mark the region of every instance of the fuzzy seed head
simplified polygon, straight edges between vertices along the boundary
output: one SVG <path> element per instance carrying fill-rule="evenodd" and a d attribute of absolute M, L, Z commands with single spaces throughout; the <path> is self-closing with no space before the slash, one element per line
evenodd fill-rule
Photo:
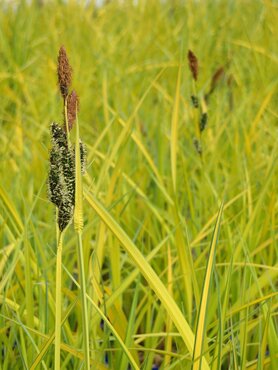
<path fill-rule="evenodd" d="M 51 133 L 52 143 L 53 145 L 57 145 L 59 148 L 62 147 L 67 147 L 67 139 L 66 134 L 62 128 L 61 127 L 61 126 L 54 122 L 51 125 Z"/>
<path fill-rule="evenodd" d="M 59 50 L 57 68 L 58 81 L 61 94 L 63 96 L 64 100 L 68 94 L 68 91 L 71 84 L 72 78 L 72 69 L 69 63 L 69 62 L 66 51 L 64 47 L 65 46 L 61 46 Z"/>
<path fill-rule="evenodd" d="M 72 220 L 74 207 L 69 203 L 65 202 L 61 203 L 59 208 L 58 211 L 58 225 L 61 232 L 62 232 L 71 221 Z"/>
<path fill-rule="evenodd" d="M 194 95 L 192 95 L 191 98 L 192 103 L 194 108 L 198 108 L 199 106 L 199 104 L 198 97 Z"/>
<path fill-rule="evenodd" d="M 208 117 L 206 112 L 202 113 L 199 126 L 200 130 L 200 132 L 204 131 L 205 127 L 206 128 Z"/>
<path fill-rule="evenodd" d="M 48 192 L 49 200 L 58 208 L 58 224 L 60 231 L 63 231 L 73 218 L 75 202 L 75 150 L 67 145 L 67 139 L 66 134 L 62 127 L 56 123 L 51 123 L 51 135 L 52 147 L 50 153 L 50 164 L 48 182 Z M 86 148 L 80 139 L 80 150 L 81 170 L 84 175 L 86 168 Z"/>
<path fill-rule="evenodd" d="M 212 92 L 215 88 L 220 79 L 224 76 L 225 72 L 224 67 L 221 67 L 217 69 L 213 75 L 211 81 L 211 90 Z"/>
<path fill-rule="evenodd" d="M 196 138 L 194 138 L 193 143 L 195 148 L 199 155 L 202 155 L 202 149 L 200 141 Z"/>
<path fill-rule="evenodd" d="M 48 192 L 49 200 L 58 207 L 60 205 L 62 197 L 62 187 L 60 181 L 59 161 L 60 155 L 59 151 L 57 147 L 58 146 L 53 146 L 50 153 L 50 166 L 48 180 Z"/>
<path fill-rule="evenodd" d="M 61 159 L 60 163 L 61 171 L 61 180 L 63 184 L 63 199 L 64 203 L 68 203 L 72 205 L 74 205 L 75 201 L 75 166 L 74 153 L 73 149 L 68 150 L 67 148 L 61 148 Z"/>
<path fill-rule="evenodd" d="M 193 78 L 196 82 L 198 78 L 198 60 L 195 54 L 190 50 L 188 52 L 188 61 L 190 70 Z"/>
<path fill-rule="evenodd" d="M 75 197 L 75 169 L 74 150 L 68 147 L 66 135 L 63 129 L 56 123 L 52 123 L 51 128 L 52 147 L 50 153 L 50 166 L 48 182 L 49 198 L 51 202 L 55 204 L 58 209 L 58 224 L 60 231 L 64 230 L 71 220 L 73 216 Z"/>
<path fill-rule="evenodd" d="M 76 120 L 77 113 L 79 110 L 79 98 L 75 90 L 74 90 L 68 95 L 67 100 L 67 113 L 68 127 L 69 131 L 71 130 Z"/>
<path fill-rule="evenodd" d="M 85 144 L 80 140 L 80 154 L 81 168 L 81 172 L 83 175 L 86 171 L 87 157 L 87 152 Z"/>

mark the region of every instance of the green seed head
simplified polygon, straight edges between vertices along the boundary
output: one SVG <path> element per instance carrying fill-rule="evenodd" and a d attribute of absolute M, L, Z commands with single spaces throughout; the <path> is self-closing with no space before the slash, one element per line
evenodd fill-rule
<path fill-rule="evenodd" d="M 200 121 L 200 126 L 199 124 L 200 129 L 200 133 L 201 132 L 206 128 L 208 117 L 206 112 L 204 113 L 202 113 Z"/>
<path fill-rule="evenodd" d="M 50 154 L 50 167 L 48 184 L 49 186 L 49 198 L 51 202 L 55 204 L 58 209 L 58 224 L 61 231 L 65 228 L 72 219 L 75 199 L 75 168 L 74 153 L 73 149 L 69 148 L 67 144 L 67 138 L 64 131 L 57 123 L 53 123 L 51 126 L 52 148 Z"/>
<path fill-rule="evenodd" d="M 198 97 L 194 95 L 192 95 L 191 98 L 192 103 L 194 107 L 194 108 L 198 108 L 199 106 L 199 104 Z"/>
<path fill-rule="evenodd" d="M 68 202 L 62 202 L 59 207 L 58 212 L 58 224 L 60 231 L 63 231 L 68 225 L 71 221 L 73 216 L 73 212 L 74 208 L 73 205 Z"/>
<path fill-rule="evenodd" d="M 81 167 L 81 171 L 83 175 L 86 171 L 87 157 L 86 159 L 87 155 L 87 152 L 85 144 L 80 140 L 80 153 Z"/>

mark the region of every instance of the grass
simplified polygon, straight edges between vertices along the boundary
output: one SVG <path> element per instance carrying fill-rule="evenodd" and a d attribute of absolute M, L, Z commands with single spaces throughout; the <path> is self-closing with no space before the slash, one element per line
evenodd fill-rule
<path fill-rule="evenodd" d="M 54 369 L 55 341 L 61 369 L 93 368 L 98 369 L 150 369 L 155 365 L 161 369 L 278 369 L 277 328 L 277 238 L 277 152 L 277 32 L 278 8 L 274 1 L 248 1 L 164 2 L 140 0 L 137 6 L 128 1 L 121 5 L 116 0 L 98 9 L 93 3 L 61 2 L 0 2 L 0 92 L 1 151 L 0 216 L 1 253 L 0 264 L 0 369 Z M 63 123 L 63 114 L 57 84 L 56 67 L 57 53 L 61 45 L 65 45 L 73 70 L 73 85 L 80 97 L 79 130 L 73 129 L 72 140 L 80 135 L 87 148 L 87 170 L 76 192 L 84 221 L 83 229 L 78 222 L 68 227 L 63 235 L 62 256 L 56 246 L 55 208 L 47 198 L 50 140 L 49 126 L 52 121 Z M 193 80 L 187 58 L 188 49 L 198 57 L 198 80 Z M 197 131 L 200 120 L 206 112 L 208 119 L 204 131 Z M 61 290 L 56 284 L 56 260 L 61 280 Z M 198 109 L 193 106 L 192 95 L 198 99 Z M 56 311 L 62 315 L 59 322 Z"/>

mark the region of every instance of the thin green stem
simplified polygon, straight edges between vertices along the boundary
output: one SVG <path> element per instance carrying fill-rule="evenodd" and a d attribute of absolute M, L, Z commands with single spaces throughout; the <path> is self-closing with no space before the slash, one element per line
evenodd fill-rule
<path fill-rule="evenodd" d="M 78 116 L 76 122 L 76 131 L 75 154 L 75 200 L 74 223 L 74 227 L 77 234 L 78 242 L 78 254 L 79 264 L 81 293 L 82 311 L 82 320 L 84 337 L 83 338 L 83 343 L 85 362 L 85 369 L 90 370 L 90 362 L 89 339 L 89 333 L 88 314 L 86 296 L 86 283 L 84 263 L 83 250 L 82 236 L 83 224 L 83 193 L 82 186 L 81 163 L 80 153 L 79 134 L 79 129 Z"/>
<path fill-rule="evenodd" d="M 63 232 L 59 232 L 57 241 L 57 245 L 56 268 L 56 289 L 55 322 L 55 370 L 60 370 L 60 358 L 61 336 L 61 283 L 62 261 L 62 256 L 63 236 Z"/>
<path fill-rule="evenodd" d="M 90 360 L 89 337 L 89 328 L 88 315 L 86 295 L 86 283 L 84 263 L 83 250 L 82 236 L 82 232 L 80 230 L 78 233 L 77 231 L 78 245 L 78 256 L 79 264 L 80 280 L 81 294 L 82 310 L 82 314 L 83 336 L 84 334 L 83 340 L 83 344 L 85 359 L 85 368 L 86 370 L 90 370 Z"/>

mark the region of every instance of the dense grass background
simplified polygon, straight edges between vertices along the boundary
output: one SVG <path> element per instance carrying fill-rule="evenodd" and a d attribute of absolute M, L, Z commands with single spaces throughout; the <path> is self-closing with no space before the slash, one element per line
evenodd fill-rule
<path fill-rule="evenodd" d="M 277 274 L 277 181 L 277 64 L 278 60 L 277 37 L 278 7 L 276 1 L 169 1 L 164 3 L 142 0 L 135 6 L 127 0 L 122 5 L 114 1 L 100 8 L 80 2 L 33 1 L 29 6 L 25 1 L 0 2 L 0 156 L 0 240 L 1 248 L 0 271 L 0 369 L 30 369 L 38 354 L 46 353 L 37 369 L 53 369 L 54 346 L 49 338 L 55 330 L 55 212 L 47 197 L 48 160 L 50 143 L 49 126 L 52 121 L 62 122 L 62 104 L 56 83 L 56 59 L 60 45 L 65 45 L 74 71 L 74 86 L 80 97 L 80 131 L 88 151 L 88 167 L 84 181 L 87 196 L 84 201 L 85 227 L 83 237 L 88 294 L 115 328 L 109 328 L 88 300 L 92 368 L 127 369 L 128 361 L 117 339 L 117 333 L 141 369 L 151 369 L 154 364 L 165 369 L 191 369 L 190 349 L 173 323 L 174 318 L 150 286 L 145 270 L 150 264 L 174 299 L 202 347 L 203 362 L 215 369 L 277 369 Z M 80 296 L 74 279 L 78 279 L 76 240 L 71 227 L 66 235 L 63 253 L 62 309 L 64 318 L 61 359 L 62 369 L 81 369 L 83 359 Z M 220 66 L 225 68 L 208 103 L 208 124 L 202 135 L 202 159 L 194 147 L 196 113 L 189 98 L 196 90 L 200 99 L 208 92 L 213 74 Z M 130 240 L 120 243 L 115 231 L 107 229 L 108 215 L 104 214 L 101 221 L 91 202 L 98 198 L 121 231 L 126 233 L 146 259 L 144 265 L 139 267 L 126 251 L 133 246 Z M 186 57 L 188 49 L 192 49 L 199 59 L 199 81 L 193 84 Z M 212 235 L 222 199 L 224 207 L 217 240 Z M 204 281 L 211 278 L 210 291 L 202 290 Z M 206 265 L 215 249 L 215 263 Z M 199 366 L 195 345 L 195 368 Z M 201 325 L 200 315 L 206 321 Z"/>

